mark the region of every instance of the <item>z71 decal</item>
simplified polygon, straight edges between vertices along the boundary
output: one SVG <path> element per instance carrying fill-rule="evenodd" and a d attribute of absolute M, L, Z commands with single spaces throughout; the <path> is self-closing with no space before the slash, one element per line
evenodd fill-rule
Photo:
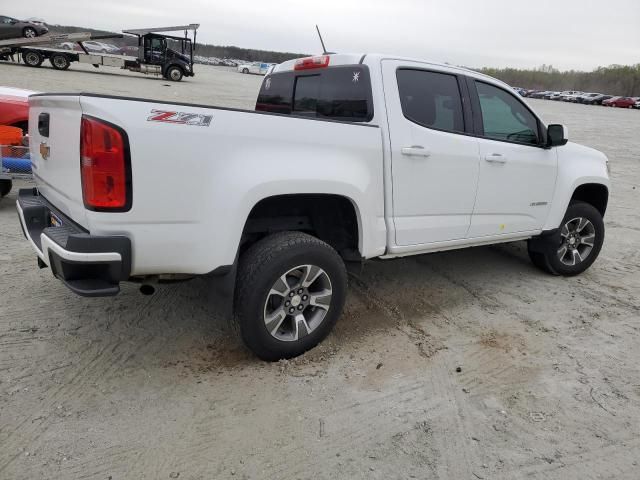
<path fill-rule="evenodd" d="M 147 119 L 147 121 L 161 122 L 165 123 L 200 126 L 209 126 L 212 119 L 212 115 L 207 115 L 183 112 L 154 110 L 150 111 L 151 115 Z"/>

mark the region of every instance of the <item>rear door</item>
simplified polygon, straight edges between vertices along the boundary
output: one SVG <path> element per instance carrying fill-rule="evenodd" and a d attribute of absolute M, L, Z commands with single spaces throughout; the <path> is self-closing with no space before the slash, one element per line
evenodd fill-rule
<path fill-rule="evenodd" d="M 557 154 L 555 149 L 542 148 L 542 124 L 527 106 L 515 95 L 504 88 L 477 80 L 469 79 L 468 83 L 474 107 L 480 153 L 480 172 L 477 198 L 469 233 L 470 238 L 541 230 L 544 224 L 551 204 L 557 173 Z"/>
<path fill-rule="evenodd" d="M 470 135 L 470 111 L 464 104 L 464 78 L 450 72 L 429 70 L 425 64 L 385 59 L 382 64 L 391 145 L 393 214 L 397 246 L 419 245 L 466 238 L 471 220 L 478 181 L 479 159 L 477 139 Z"/>

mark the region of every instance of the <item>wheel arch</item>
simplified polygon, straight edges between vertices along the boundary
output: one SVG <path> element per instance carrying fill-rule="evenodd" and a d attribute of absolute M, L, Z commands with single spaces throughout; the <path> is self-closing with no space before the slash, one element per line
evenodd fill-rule
<path fill-rule="evenodd" d="M 576 187 L 571 197 L 570 201 L 582 201 L 591 205 L 597 209 L 604 218 L 608 203 L 609 191 L 607 186 L 599 183 L 585 183 Z"/>
<path fill-rule="evenodd" d="M 284 231 L 300 231 L 312 234 L 335 248 L 342 257 L 348 260 L 362 259 L 363 235 L 361 213 L 356 202 L 346 195 L 330 193 L 297 193 L 295 194 L 278 194 L 262 198 L 253 205 L 245 221 L 240 242 L 239 253 L 243 252 L 251 244 L 269 234 Z"/>

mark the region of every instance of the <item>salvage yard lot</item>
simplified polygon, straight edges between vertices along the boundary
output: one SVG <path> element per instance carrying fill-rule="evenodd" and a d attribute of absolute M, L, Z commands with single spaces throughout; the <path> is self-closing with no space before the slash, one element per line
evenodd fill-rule
<path fill-rule="evenodd" d="M 16 189 L 0 205 L 0 478 L 193 479 L 232 478 L 261 479 L 411 478 L 428 479 L 637 479 L 640 468 L 640 212 L 640 111 L 528 100 L 547 122 L 567 124 L 571 140 L 605 151 L 611 162 L 613 188 L 606 217 L 607 237 L 600 258 L 584 275 L 573 278 L 551 277 L 532 267 L 523 242 L 388 261 L 374 261 L 352 271 L 347 306 L 333 333 L 320 347 L 295 360 L 270 364 L 257 360 L 236 340 L 207 278 L 158 288 L 154 297 L 141 297 L 135 285 L 125 285 L 117 298 L 88 299 L 74 296 L 46 270 L 37 270 L 35 255 L 22 237 L 14 205 Z M 252 109 L 262 77 L 242 75 L 225 68 L 197 66 L 197 76 L 177 84 L 132 73 L 110 74 L 75 65 L 67 72 L 0 64 L 0 84 L 44 91 L 87 91 Z"/>

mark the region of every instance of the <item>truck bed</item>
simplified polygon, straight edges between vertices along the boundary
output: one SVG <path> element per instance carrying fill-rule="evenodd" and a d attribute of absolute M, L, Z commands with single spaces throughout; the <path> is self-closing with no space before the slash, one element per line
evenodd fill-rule
<path fill-rule="evenodd" d="M 39 192 L 54 208 L 93 235 L 120 235 L 130 239 L 132 246 L 131 275 L 174 273 L 201 274 L 233 264 L 245 222 L 252 208 L 264 197 L 291 194 L 291 185 L 296 184 L 296 193 L 340 194 L 350 199 L 361 208 L 362 234 L 360 250 L 367 257 L 384 252 L 385 240 L 382 143 L 381 132 L 377 126 L 207 106 L 88 94 L 41 94 L 30 97 L 30 129 L 34 175 Z M 83 115 L 98 118 L 120 127 L 127 134 L 130 151 L 132 202 L 130 211 L 114 213 L 90 211 L 84 207 L 80 171 L 80 123 Z M 37 129 L 40 113 L 50 114 L 50 136 L 45 138 Z M 42 145 L 49 148 L 49 157 L 43 160 Z"/>

